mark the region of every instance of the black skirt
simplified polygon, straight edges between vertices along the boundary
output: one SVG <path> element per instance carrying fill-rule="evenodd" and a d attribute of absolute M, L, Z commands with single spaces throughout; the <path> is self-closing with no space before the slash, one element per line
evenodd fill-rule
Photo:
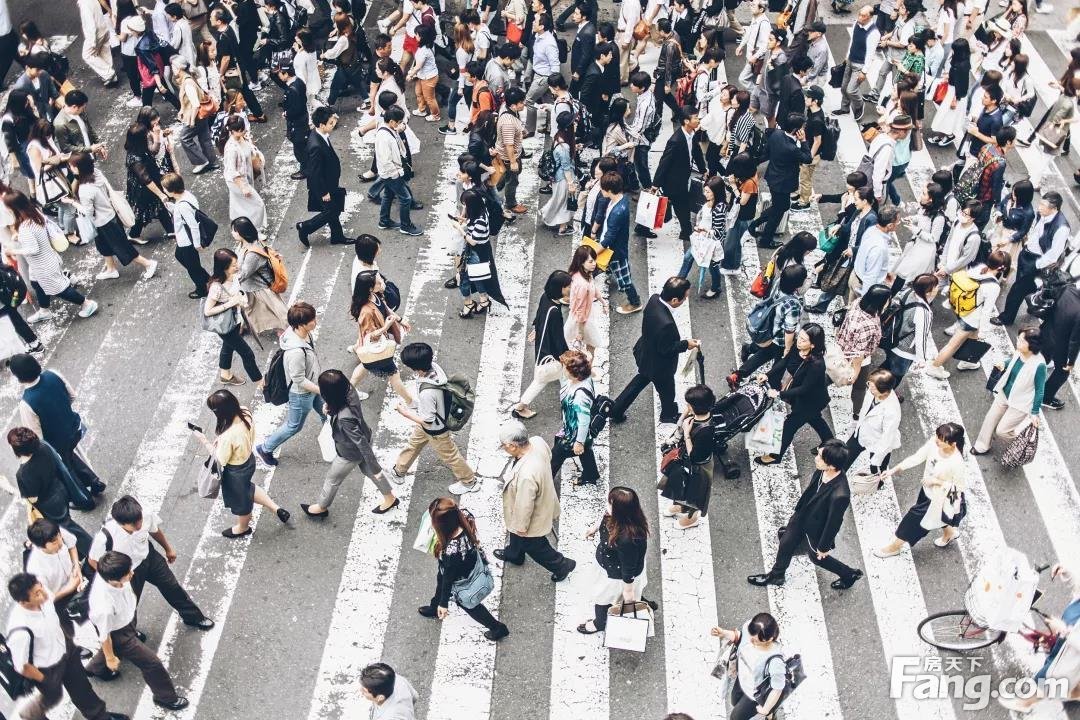
<path fill-rule="evenodd" d="M 139 254 L 125 232 L 118 219 L 115 217 L 104 225 L 96 228 L 94 243 L 97 250 L 102 256 L 113 257 L 123 266 L 130 264 Z"/>
<path fill-rule="evenodd" d="M 930 532 L 921 525 L 921 521 L 925 517 L 930 505 L 930 500 L 923 489 L 920 489 L 916 502 L 906 513 L 898 526 L 895 534 L 897 538 L 913 546 Z M 960 523 L 967 512 L 966 498 L 961 497 L 960 512 L 945 524 L 952 527 L 959 527 Z"/>
<path fill-rule="evenodd" d="M 221 496 L 226 507 L 236 516 L 248 515 L 252 512 L 254 500 L 255 486 L 252 480 L 256 466 L 254 452 L 246 461 L 239 465 L 226 465 L 222 471 L 221 482 Z"/>
<path fill-rule="evenodd" d="M 700 512 L 702 516 L 706 516 L 711 495 L 713 464 L 712 459 L 702 464 L 695 464 L 684 461 L 673 463 L 669 466 L 660 494 L 674 503 Z"/>

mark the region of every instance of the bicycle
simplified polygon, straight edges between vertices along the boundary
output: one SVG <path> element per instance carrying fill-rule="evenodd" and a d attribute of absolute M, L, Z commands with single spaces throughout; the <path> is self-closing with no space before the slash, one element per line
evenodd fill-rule
<path fill-rule="evenodd" d="M 931 614 L 921 621 L 917 627 L 918 636 L 928 644 L 940 650 L 963 652 L 978 650 L 1002 642 L 1008 632 L 983 626 L 965 608 Z M 1044 593 L 1036 588 L 1030 608 L 1029 621 L 1024 623 L 1017 633 L 1031 644 L 1034 652 L 1049 652 L 1058 639 L 1058 635 L 1051 630 L 1046 622 L 1047 616 L 1035 606 Z M 1039 576 L 1052 566 L 1048 564 L 1034 567 Z"/>

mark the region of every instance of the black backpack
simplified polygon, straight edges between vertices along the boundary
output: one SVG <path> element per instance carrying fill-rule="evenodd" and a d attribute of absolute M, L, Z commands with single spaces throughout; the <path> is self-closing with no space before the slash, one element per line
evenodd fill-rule
<path fill-rule="evenodd" d="M 184 227 L 192 244 L 204 248 L 209 247 L 212 243 L 219 227 L 217 223 L 204 212 L 189 202 L 187 204 L 192 208 L 199 232 L 199 238 L 198 243 L 191 237 L 190 228 Z"/>
<path fill-rule="evenodd" d="M 21 304 L 26 298 L 28 289 L 22 277 L 16 269 L 3 263 L 0 267 L 0 305 L 14 308 Z"/>
<path fill-rule="evenodd" d="M 880 319 L 882 332 L 878 347 L 886 351 L 894 349 L 902 342 L 914 334 L 914 328 L 909 332 L 904 332 L 904 328 L 908 315 L 908 311 L 918 306 L 919 302 L 909 300 L 913 291 L 909 289 L 898 294 L 883 311 Z"/>
<path fill-rule="evenodd" d="M 560 63 L 566 63 L 569 56 L 569 46 L 566 40 L 561 37 L 557 37 L 557 46 Z"/>
<path fill-rule="evenodd" d="M 648 125 L 643 130 L 643 136 L 651 143 L 656 141 L 662 128 L 662 106 L 659 112 L 654 112 L 654 116 Z"/>
<path fill-rule="evenodd" d="M 264 380 L 263 395 L 266 402 L 276 406 L 284 405 L 288 402 L 289 390 L 289 382 L 284 369 L 284 350 L 279 348 L 271 358 Z"/>
<path fill-rule="evenodd" d="M 819 153 L 821 159 L 827 161 L 833 161 L 836 159 L 840 130 L 838 119 L 830 116 L 825 116 L 825 128 L 822 134 L 822 140 Z"/>
<path fill-rule="evenodd" d="M 613 406 L 613 402 L 609 396 L 603 394 L 595 395 L 585 387 L 580 389 L 591 401 L 589 430 L 588 434 L 589 440 L 594 440 L 606 426 L 611 416 L 611 411 Z"/>
<path fill-rule="evenodd" d="M 19 672 L 20 668 L 15 668 L 6 637 L 0 634 L 0 685 L 11 699 L 16 699 L 29 694 L 35 690 L 33 683 Z M 29 651 L 28 656 L 32 664 L 34 649 L 34 635 L 30 628 L 22 626 L 10 629 L 9 635 L 16 632 L 26 632 L 29 637 Z"/>

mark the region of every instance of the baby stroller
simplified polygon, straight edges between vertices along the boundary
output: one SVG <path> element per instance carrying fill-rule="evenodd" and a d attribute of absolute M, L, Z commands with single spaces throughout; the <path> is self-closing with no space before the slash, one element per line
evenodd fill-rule
<path fill-rule="evenodd" d="M 737 479 L 740 474 L 740 468 L 728 461 L 725 457 L 729 441 L 739 434 L 751 429 L 762 417 L 773 401 L 768 394 L 769 385 L 750 380 L 719 400 L 714 407 L 711 421 L 714 429 L 715 449 L 715 457 L 723 469 L 726 479 Z"/>

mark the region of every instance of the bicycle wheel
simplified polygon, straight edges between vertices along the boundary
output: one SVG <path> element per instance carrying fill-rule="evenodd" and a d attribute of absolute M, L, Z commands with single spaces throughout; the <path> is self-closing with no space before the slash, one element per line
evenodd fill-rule
<path fill-rule="evenodd" d="M 1006 632 L 982 627 L 975 623 L 965 610 L 952 610 L 933 614 L 921 621 L 917 628 L 918 634 L 923 641 L 938 649 L 956 651 L 968 651 L 983 648 L 1001 641 Z"/>

